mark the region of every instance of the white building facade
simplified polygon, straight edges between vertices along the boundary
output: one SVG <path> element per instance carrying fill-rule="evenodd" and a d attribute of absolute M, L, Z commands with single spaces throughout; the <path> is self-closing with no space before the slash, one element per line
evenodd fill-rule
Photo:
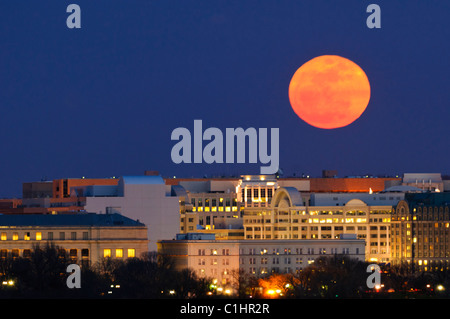
<path fill-rule="evenodd" d="M 172 188 L 164 183 L 164 180 L 159 176 L 125 176 L 120 178 L 117 188 L 117 195 L 113 196 L 98 196 L 86 197 L 85 211 L 101 213 L 119 213 L 125 216 L 138 221 L 146 225 L 148 230 L 149 247 L 149 251 L 156 251 L 156 241 L 163 239 L 173 239 L 179 231 L 180 219 L 180 201 L 185 199 L 172 193 Z"/>
<path fill-rule="evenodd" d="M 178 269 L 190 268 L 200 276 L 210 278 L 220 286 L 227 288 L 236 284 L 237 274 L 260 277 L 272 273 L 296 273 L 313 263 L 315 259 L 322 256 L 345 255 L 361 261 L 365 261 L 365 241 L 357 239 L 355 235 L 336 240 L 223 240 L 201 239 L 203 234 L 199 234 L 195 239 L 190 239 L 194 234 L 183 234 L 189 239 L 158 241 L 158 253 L 169 256 L 173 259 Z"/>

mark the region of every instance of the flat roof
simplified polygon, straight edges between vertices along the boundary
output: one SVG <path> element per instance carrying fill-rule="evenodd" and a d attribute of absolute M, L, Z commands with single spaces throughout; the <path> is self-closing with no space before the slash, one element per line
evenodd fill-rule
<path fill-rule="evenodd" d="M 144 224 L 119 214 L 106 214 L 84 213 L 78 213 L 76 214 L 58 214 L 54 215 L 48 214 L 16 214 L 0 215 L 0 226 L 106 226 L 111 227 L 134 226 L 145 226 Z"/>
<path fill-rule="evenodd" d="M 328 244 L 351 243 L 366 243 L 365 239 L 356 239 L 341 238 L 337 239 L 255 239 L 257 240 L 251 239 L 252 240 L 246 239 L 212 240 L 208 239 L 198 240 L 178 240 L 174 239 L 160 240 L 156 241 L 159 243 L 205 243 L 230 244 L 240 244 L 263 245 L 268 245 L 293 244 L 309 244 L 313 243 L 318 244 Z"/>
<path fill-rule="evenodd" d="M 123 176 L 121 177 L 125 185 L 126 184 L 166 184 L 161 176 L 149 176 L 143 175 L 145 176 Z"/>

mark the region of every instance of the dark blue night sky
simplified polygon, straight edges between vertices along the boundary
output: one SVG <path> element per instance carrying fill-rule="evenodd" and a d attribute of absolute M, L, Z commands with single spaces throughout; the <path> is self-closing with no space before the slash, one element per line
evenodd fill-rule
<path fill-rule="evenodd" d="M 450 1 L 200 1 L 80 0 L 24 1 L 2 0 L 0 4 L 0 97 L 1 117 L 0 197 L 21 196 L 21 182 L 70 177 L 101 177 L 141 174 L 146 170 L 158 170 L 162 175 L 182 177 L 259 173 L 260 164 L 239 165 L 173 164 L 169 153 L 175 142 L 170 140 L 171 131 L 178 127 L 193 128 L 193 119 L 202 119 L 204 127 L 280 128 L 280 165 L 286 175 L 305 173 L 314 176 L 320 176 L 322 169 L 337 169 L 340 176 L 365 174 L 390 175 L 412 172 L 450 173 L 449 124 L 450 24 Z M 288 87 L 293 73 L 306 61 L 323 54 L 341 55 L 357 63 L 366 73 L 371 84 L 371 99 L 365 113 L 349 127 L 333 130 L 323 130 L 308 125 L 296 116 L 289 104 Z M 68 29 L 66 8 L 71 2 L 81 6 L 81 29 Z M 381 29 L 368 29 L 366 8 L 371 2 L 381 6 Z"/>

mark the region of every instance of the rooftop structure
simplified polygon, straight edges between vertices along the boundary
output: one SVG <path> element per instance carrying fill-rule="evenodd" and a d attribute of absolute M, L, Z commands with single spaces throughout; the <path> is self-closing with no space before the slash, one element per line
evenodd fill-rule
<path fill-rule="evenodd" d="M 145 226 L 144 224 L 119 214 L 106 214 L 84 213 L 79 213 L 77 214 L 64 214 L 60 215 L 38 214 L 16 214 L 0 215 L 0 226 L 124 226 L 122 227 L 131 226 Z"/>

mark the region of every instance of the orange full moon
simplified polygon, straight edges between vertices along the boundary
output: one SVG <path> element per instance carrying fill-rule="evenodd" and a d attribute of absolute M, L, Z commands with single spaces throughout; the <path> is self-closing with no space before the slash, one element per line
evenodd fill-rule
<path fill-rule="evenodd" d="M 367 77 L 365 73 L 357 64 L 343 57 L 332 55 L 324 55 L 312 59 L 304 64 L 296 71 L 291 80 L 289 87 L 289 99 L 294 112 L 303 120 L 312 126 L 324 129 L 333 129 L 346 126 L 358 119 L 365 110 L 370 100 L 370 85 Z"/>

